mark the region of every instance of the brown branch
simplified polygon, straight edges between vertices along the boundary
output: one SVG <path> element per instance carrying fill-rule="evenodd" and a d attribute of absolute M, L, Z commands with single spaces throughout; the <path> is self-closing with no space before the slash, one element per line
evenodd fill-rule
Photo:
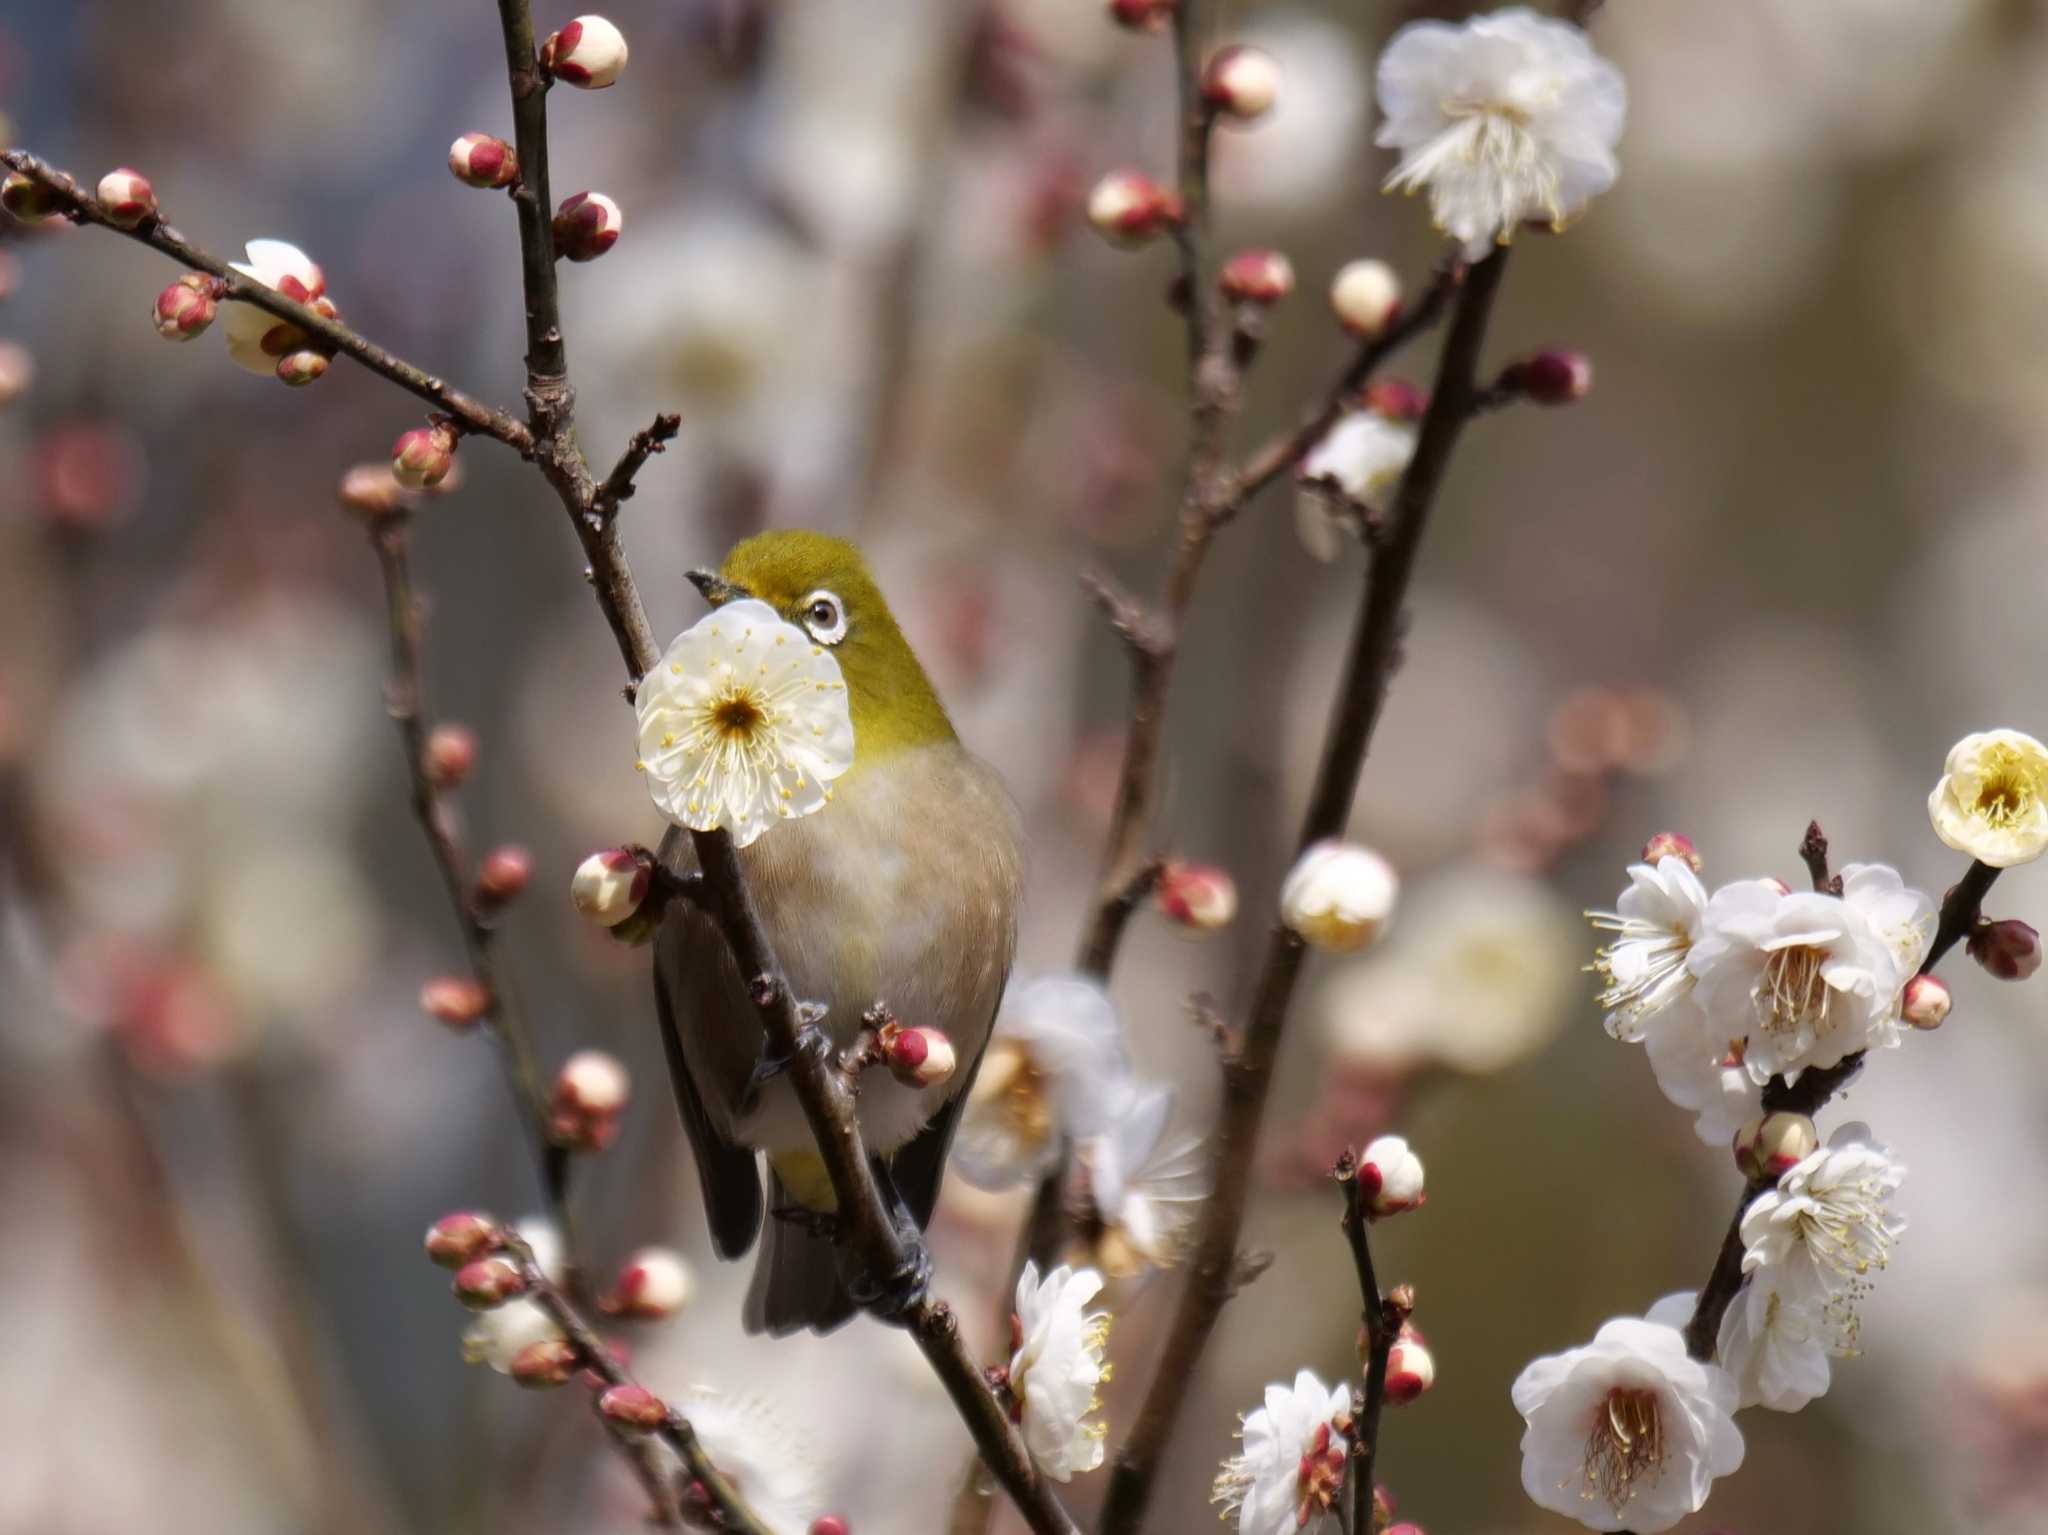
<path fill-rule="evenodd" d="M 223 284 L 225 298 L 254 306 L 309 333 L 335 354 L 345 356 L 448 414 L 466 431 L 495 438 L 525 455 L 533 447 L 528 429 L 504 411 L 482 403 L 422 369 L 399 358 L 342 324 L 235 270 L 224 261 L 188 241 L 175 229 L 155 216 L 132 229 L 114 223 L 101 210 L 95 197 L 81 189 L 72 176 L 19 149 L 0 150 L 0 163 L 34 181 L 56 196 L 60 212 L 77 223 L 97 225 L 150 247 L 193 270 L 205 272 Z"/>
<path fill-rule="evenodd" d="M 1689 1355 L 1704 1362 L 1713 1359 L 1724 1314 L 1743 1286 L 1741 1223 L 1750 1206 L 1776 1183 L 1767 1178 L 1745 1184 L 1705 1286 L 1699 1292 L 1694 1311 L 1684 1331 Z M 1982 902 L 2001 871 L 1974 860 L 1960 881 L 1946 892 L 1938 913 L 1937 928 L 1918 973 L 1928 973 L 1971 930 L 1982 915 Z M 1789 1112 L 1813 1117 L 1862 1070 L 1866 1053 L 1858 1051 L 1831 1067 L 1804 1070 L 1794 1083 L 1776 1076 L 1763 1088 L 1762 1105 L 1764 1113 Z M 1812 823 L 1800 850 L 1815 878 L 1816 889 L 1834 888 L 1832 880 L 1824 887 L 1826 844 L 1817 823 Z M 1809 849 L 1818 843 L 1818 868 Z"/>
<path fill-rule="evenodd" d="M 1799 848 L 1799 853 L 1808 870 L 1813 890 L 1817 893 L 1840 895 L 1840 885 L 1832 879 L 1829 870 L 1829 843 L 1817 820 L 1810 822 Z"/>
<path fill-rule="evenodd" d="M 598 516 L 608 519 L 615 517 L 621 504 L 634 494 L 636 477 L 648 458 L 665 451 L 666 447 L 680 432 L 681 417 L 673 412 L 657 415 L 652 423 L 634 434 L 627 448 L 596 492 L 594 506 Z"/>
<path fill-rule="evenodd" d="M 1369 1220 L 1353 1154 L 1346 1151 L 1335 1170 L 1345 1198 L 1342 1227 L 1350 1247 L 1360 1289 L 1367 1353 L 1363 1404 L 1355 1419 L 1348 1493 L 1347 1529 L 1354 1535 L 1374 1535 L 1373 1517 L 1376 1453 L 1391 1350 L 1399 1334 L 1400 1318 L 1380 1291 L 1369 1243 Z"/>
<path fill-rule="evenodd" d="M 1239 1051 L 1226 1068 L 1215 1154 L 1214 1190 L 1203 1208 L 1188 1279 L 1168 1332 L 1160 1365 L 1129 1440 L 1119 1455 L 1098 1527 L 1106 1535 L 1130 1535 L 1140 1524 L 1189 1383 L 1232 1286 L 1238 1238 L 1248 1202 L 1258 1134 L 1281 1036 L 1304 956 L 1301 938 L 1285 928 L 1273 930 Z M 1365 591 L 1299 844 L 1302 848 L 1342 831 L 1398 659 L 1407 595 L 1428 518 L 1477 391 L 1477 361 L 1508 254 L 1500 249 L 1470 270 L 1460 294 L 1413 459 L 1394 498 L 1387 538 L 1368 564 Z"/>
<path fill-rule="evenodd" d="M 501 1246 L 516 1260 L 530 1296 L 575 1349 L 583 1366 L 595 1377 L 593 1396 L 612 1386 L 637 1384 L 619 1359 L 604 1343 L 568 1296 L 552 1282 L 538 1264 L 530 1247 L 510 1230 L 500 1233 Z M 654 1434 L 675 1451 L 705 1491 L 725 1528 L 741 1535 L 772 1535 L 704 1450 L 687 1418 L 671 1407 Z"/>

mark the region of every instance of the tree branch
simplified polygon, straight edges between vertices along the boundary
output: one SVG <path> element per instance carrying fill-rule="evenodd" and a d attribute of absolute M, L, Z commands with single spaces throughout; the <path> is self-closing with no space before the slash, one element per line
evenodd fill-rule
<path fill-rule="evenodd" d="M 615 517 L 621 504 L 634 494 L 635 478 L 650 456 L 666 451 L 666 446 L 680 433 L 681 417 L 673 413 L 662 413 L 648 426 L 635 433 L 621 457 L 596 492 L 594 508 L 598 516 L 607 520 Z"/>
<path fill-rule="evenodd" d="M 1186 1286 L 1170 1326 L 1159 1368 L 1129 1440 L 1119 1455 L 1099 1526 L 1104 1535 L 1130 1535 L 1141 1521 L 1192 1374 L 1232 1288 L 1238 1237 L 1246 1209 L 1266 1096 L 1303 955 L 1302 939 L 1282 926 L 1274 928 L 1239 1051 L 1225 1069 L 1222 1111 L 1216 1140 L 1214 1189 L 1203 1209 Z M 1395 495 L 1387 538 L 1368 564 L 1364 597 L 1298 846 L 1303 848 L 1342 831 L 1398 658 L 1407 594 L 1429 515 L 1477 392 L 1477 360 L 1508 255 L 1502 248 L 1471 269 L 1461 290 L 1415 453 Z"/>
<path fill-rule="evenodd" d="M 1356 1173 L 1356 1157 L 1347 1150 L 1335 1170 L 1345 1198 L 1342 1225 L 1351 1251 L 1360 1289 L 1367 1354 L 1363 1404 L 1355 1419 L 1352 1454 L 1347 1493 L 1349 1507 L 1345 1525 L 1352 1535 L 1374 1535 L 1373 1514 L 1377 1444 L 1391 1350 L 1399 1332 L 1399 1321 L 1380 1290 L 1369 1245 L 1369 1217 Z"/>

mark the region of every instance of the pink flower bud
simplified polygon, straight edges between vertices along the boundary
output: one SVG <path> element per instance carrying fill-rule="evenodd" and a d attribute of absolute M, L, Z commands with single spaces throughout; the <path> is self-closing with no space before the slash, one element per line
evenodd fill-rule
<path fill-rule="evenodd" d="M 152 320 L 159 335 L 168 340 L 181 342 L 193 339 L 205 331 L 213 322 L 217 314 L 216 280 L 204 274 L 188 273 L 164 288 L 157 297 L 152 312 Z"/>
<path fill-rule="evenodd" d="M 1697 875 L 1703 872 L 1703 860 L 1691 838 L 1673 831 L 1663 831 L 1654 835 L 1644 844 L 1641 854 L 1641 862 L 1654 866 L 1666 857 L 1678 857 Z"/>
<path fill-rule="evenodd" d="M 34 356 L 26 347 L 11 341 L 0 341 L 0 406 L 10 404 L 25 394 L 33 382 L 37 370 Z"/>
<path fill-rule="evenodd" d="M 630 1097 L 630 1074 L 615 1057 L 600 1051 L 588 1050 L 575 1053 L 563 1064 L 556 1077 L 550 1099 L 549 1134 L 555 1144 L 573 1150 L 595 1152 L 605 1150 L 616 1136 L 619 1116 Z"/>
<path fill-rule="evenodd" d="M 814 1520 L 809 1528 L 808 1535 L 850 1535 L 850 1527 L 845 1519 L 836 1515 L 824 1515 Z"/>
<path fill-rule="evenodd" d="M 615 201 L 602 193 L 583 191 L 573 195 L 560 205 L 553 222 L 553 233 L 557 254 L 571 261 L 588 262 L 602 256 L 617 243 L 623 226 L 623 215 Z"/>
<path fill-rule="evenodd" d="M 1775 1181 L 1800 1163 L 1819 1146 L 1817 1131 L 1812 1120 L 1805 1115 L 1788 1112 L 1776 1112 L 1748 1122 L 1738 1130 L 1733 1143 L 1734 1157 L 1739 1170 L 1752 1181 Z"/>
<path fill-rule="evenodd" d="M 1095 229 L 1113 243 L 1133 248 L 1166 233 L 1179 219 L 1182 209 L 1177 195 L 1137 172 L 1117 171 L 1104 176 L 1091 191 L 1087 204 L 1087 217 Z"/>
<path fill-rule="evenodd" d="M 490 994 L 483 985 L 471 977 L 450 975 L 432 978 L 422 986 L 419 1003 L 427 1013 L 457 1031 L 465 1030 L 480 1021 L 488 1012 L 491 1002 Z"/>
<path fill-rule="evenodd" d="M 318 380 L 327 372 L 331 361 L 325 353 L 309 348 L 289 352 L 278 361 L 276 375 L 280 381 L 291 387 L 302 387 Z"/>
<path fill-rule="evenodd" d="M 1219 274 L 1218 285 L 1225 298 L 1233 302 L 1268 305 L 1278 302 L 1292 291 L 1295 279 L 1291 264 L 1283 252 L 1267 249 L 1253 249 L 1237 253 L 1226 261 Z"/>
<path fill-rule="evenodd" d="M 658 1320 L 672 1315 L 687 1303 L 694 1287 L 690 1269 L 681 1257 L 667 1248 L 647 1247 L 633 1254 L 620 1269 L 611 1294 L 604 1299 L 603 1308 L 614 1316 L 643 1320 Z"/>
<path fill-rule="evenodd" d="M 1401 1136 L 1387 1135 L 1374 1139 L 1360 1155 L 1355 1175 L 1367 1209 L 1374 1218 L 1382 1218 L 1414 1209 L 1426 1201 L 1424 1166 Z"/>
<path fill-rule="evenodd" d="M 1573 403 L 1589 394 L 1593 379 L 1592 363 L 1585 354 L 1574 350 L 1550 349 L 1509 365 L 1499 378 L 1502 386 L 1519 391 L 1534 403 L 1551 406 Z"/>
<path fill-rule="evenodd" d="M 1907 981 L 1902 994 L 1902 1018 L 1913 1028 L 1932 1031 L 1943 1023 L 1951 1010 L 1952 998 L 1947 985 L 1933 974 L 1919 974 Z"/>
<path fill-rule="evenodd" d="M 1215 866 L 1174 861 L 1168 864 L 1161 876 L 1157 896 L 1160 909 L 1171 921 L 1198 931 L 1218 930 L 1232 921 L 1237 911 L 1238 899 L 1234 883 L 1227 871 Z"/>
<path fill-rule="evenodd" d="M 1401 422 L 1418 422 L 1427 411 L 1428 396 L 1418 385 L 1405 378 L 1391 377 L 1372 381 L 1361 394 L 1361 401 L 1367 410 L 1389 420 Z"/>
<path fill-rule="evenodd" d="M 2023 980 L 2034 974 L 2041 964 L 2041 948 L 2038 931 L 2027 923 L 2014 919 L 1981 922 L 1967 940 L 1968 953 L 1989 973 L 2000 980 Z"/>
<path fill-rule="evenodd" d="M 456 1297 L 463 1305 L 476 1310 L 492 1309 L 524 1293 L 528 1286 L 519 1268 L 505 1258 L 487 1257 L 463 1265 L 455 1275 L 452 1288 Z"/>
<path fill-rule="evenodd" d="M 58 212 L 62 205 L 61 198 L 41 183 L 21 173 L 15 172 L 8 174 L 0 186 L 0 207 L 19 222 L 31 225 L 44 222 Z"/>
<path fill-rule="evenodd" d="M 1259 48 L 1234 44 L 1218 51 L 1207 63 L 1200 83 L 1203 100 L 1219 114 L 1241 121 L 1256 119 L 1270 110 L 1276 100 L 1281 76 L 1276 59 Z"/>
<path fill-rule="evenodd" d="M 402 487 L 410 489 L 432 489 L 446 477 L 453 465 L 456 446 L 455 434 L 443 425 L 435 425 L 413 429 L 400 436 L 393 448 L 392 472 Z"/>
<path fill-rule="evenodd" d="M 1390 265 L 1375 259 L 1363 259 L 1348 263 L 1337 271 L 1330 290 L 1330 301 L 1337 318 L 1346 329 L 1363 338 L 1377 337 L 1385 331 L 1399 311 L 1402 294 L 1401 280 Z"/>
<path fill-rule="evenodd" d="M 598 1400 L 599 1410 L 608 1421 L 631 1432 L 646 1433 L 658 1429 L 666 1420 L 668 1410 L 662 1400 L 643 1387 L 633 1384 L 626 1384 L 609 1387 Z"/>
<path fill-rule="evenodd" d="M 1108 0 L 1107 10 L 1113 23 L 1130 30 L 1156 33 L 1164 29 L 1177 9 L 1179 0 Z"/>
<path fill-rule="evenodd" d="M 158 212 L 158 202 L 149 179 L 131 168 L 122 167 L 108 173 L 98 184 L 97 195 L 101 210 L 110 221 L 124 228 L 134 228 Z"/>
<path fill-rule="evenodd" d="M 432 1261 L 440 1266 L 459 1269 L 495 1251 L 501 1244 L 502 1234 L 497 1222 L 489 1215 L 472 1211 L 461 1211 L 444 1216 L 430 1227 L 424 1239 L 425 1250 Z"/>
<path fill-rule="evenodd" d="M 452 173 L 465 184 L 481 188 L 505 188 L 518 179 L 519 167 L 514 147 L 501 138 L 481 132 L 469 132 L 456 139 L 450 148 L 448 162 Z"/>
<path fill-rule="evenodd" d="M 915 1027 L 899 1029 L 885 1038 L 884 1049 L 886 1062 L 892 1074 L 907 1087 L 921 1088 L 945 1081 L 954 1073 L 957 1063 L 955 1051 L 948 1037 L 936 1029 Z"/>
<path fill-rule="evenodd" d="M 571 899 L 576 908 L 585 918 L 604 928 L 614 928 L 634 915 L 645 901 L 652 882 L 653 868 L 650 860 L 629 848 L 612 848 L 591 855 L 580 863 L 572 878 Z"/>
<path fill-rule="evenodd" d="M 481 907 L 492 910 L 501 907 L 520 896 L 530 883 L 533 871 L 533 857 L 525 847 L 507 844 L 494 849 L 485 856 L 479 868 L 476 884 L 476 898 Z"/>
<path fill-rule="evenodd" d="M 423 766 L 427 777 L 435 787 L 446 790 L 460 786 L 473 771 L 478 751 L 477 736 L 469 727 L 458 722 L 445 722 L 435 726 L 427 737 L 423 753 Z"/>
<path fill-rule="evenodd" d="M 393 515 L 405 506 L 405 494 L 387 463 L 358 464 L 345 472 L 337 486 L 337 498 L 348 512 L 368 522 L 374 522 Z"/>
<path fill-rule="evenodd" d="M 1435 1377 L 1433 1358 L 1418 1332 L 1405 1326 L 1390 1350 L 1386 1382 L 1386 1400 L 1399 1406 L 1412 1402 L 1433 1385 Z"/>
<path fill-rule="evenodd" d="M 628 45 L 620 30 L 603 16 L 588 15 L 575 19 L 546 39 L 541 52 L 542 67 L 557 79 L 583 89 L 602 89 L 616 83 L 628 60 Z"/>
<path fill-rule="evenodd" d="M 573 1344 L 561 1337 L 535 1341 L 520 1349 L 510 1361 L 509 1374 L 518 1385 L 531 1389 L 546 1389 L 564 1384 L 574 1375 L 581 1363 L 581 1355 Z"/>

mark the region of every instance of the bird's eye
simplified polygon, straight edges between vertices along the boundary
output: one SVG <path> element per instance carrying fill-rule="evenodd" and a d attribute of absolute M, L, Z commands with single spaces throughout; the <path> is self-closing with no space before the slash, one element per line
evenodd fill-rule
<path fill-rule="evenodd" d="M 846 636 L 847 622 L 842 602 L 834 593 L 821 589 L 810 594 L 804 601 L 802 616 L 803 626 L 818 643 L 825 645 L 835 645 Z"/>

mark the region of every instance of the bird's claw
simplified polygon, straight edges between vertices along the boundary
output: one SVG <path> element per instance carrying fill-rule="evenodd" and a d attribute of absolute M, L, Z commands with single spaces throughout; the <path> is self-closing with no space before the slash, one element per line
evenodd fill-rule
<path fill-rule="evenodd" d="M 761 1093 L 769 1083 L 786 1073 L 800 1054 L 829 1059 L 832 1048 L 830 1039 L 819 1026 L 828 1011 L 822 1003 L 798 1001 L 796 1005 L 799 1022 L 794 1051 L 783 1054 L 774 1053 L 765 1043 L 740 1094 L 737 1106 L 742 1117 L 750 1116 L 758 1106 Z"/>
<path fill-rule="evenodd" d="M 879 1320 L 894 1325 L 906 1325 L 911 1314 L 928 1298 L 933 1265 L 928 1250 L 920 1235 L 913 1234 L 904 1246 L 904 1262 L 892 1271 L 879 1275 L 863 1267 L 847 1277 L 847 1293 L 861 1307 Z"/>

